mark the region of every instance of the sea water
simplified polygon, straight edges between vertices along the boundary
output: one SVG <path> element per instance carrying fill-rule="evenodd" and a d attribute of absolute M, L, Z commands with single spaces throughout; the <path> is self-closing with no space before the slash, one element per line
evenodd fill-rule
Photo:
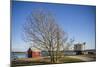
<path fill-rule="evenodd" d="M 27 53 L 23 52 L 23 53 L 12 52 L 11 55 L 12 60 L 13 59 L 20 58 L 27 58 Z"/>

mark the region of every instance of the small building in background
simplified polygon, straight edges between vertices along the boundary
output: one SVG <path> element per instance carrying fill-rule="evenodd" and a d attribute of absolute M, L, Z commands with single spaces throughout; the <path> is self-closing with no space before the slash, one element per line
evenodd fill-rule
<path fill-rule="evenodd" d="M 83 54 L 83 52 L 85 49 L 85 43 L 78 43 L 74 45 L 74 51 L 75 51 L 77 55 L 82 54 Z"/>
<path fill-rule="evenodd" d="M 29 58 L 34 58 L 42 56 L 41 55 L 41 51 L 33 47 L 31 48 L 29 48 L 27 52 L 28 59 Z"/>

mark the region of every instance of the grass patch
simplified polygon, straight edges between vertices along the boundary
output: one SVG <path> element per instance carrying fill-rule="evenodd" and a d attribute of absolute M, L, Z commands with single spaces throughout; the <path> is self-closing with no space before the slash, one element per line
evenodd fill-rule
<path fill-rule="evenodd" d="M 29 58 L 25 58 L 17 59 L 16 61 L 12 61 L 11 64 L 12 64 L 11 67 L 22 66 L 28 66 L 35 65 L 39 65 L 52 64 L 51 62 L 50 64 L 50 58 L 46 57 L 46 58 L 39 59 Z M 68 57 L 67 56 L 60 59 L 58 64 L 63 63 L 71 63 L 78 62 L 82 62 L 82 60 Z"/>
<path fill-rule="evenodd" d="M 62 63 L 69 63 L 80 62 L 84 62 L 82 60 L 74 58 L 68 57 L 67 56 L 65 57 L 60 60 L 64 62 Z"/>
<path fill-rule="evenodd" d="M 85 55 L 83 55 L 81 56 L 92 58 L 96 59 L 96 54 L 89 54 Z"/>

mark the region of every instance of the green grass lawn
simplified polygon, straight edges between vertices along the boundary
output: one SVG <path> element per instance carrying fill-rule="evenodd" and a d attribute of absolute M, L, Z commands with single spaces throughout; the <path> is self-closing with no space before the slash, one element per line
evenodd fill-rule
<path fill-rule="evenodd" d="M 74 58 L 72 58 L 65 56 L 67 57 L 65 57 L 60 60 L 64 62 L 62 63 L 71 63 L 78 62 L 82 62 L 82 60 Z"/>
<path fill-rule="evenodd" d="M 27 66 L 34 65 L 38 65 L 51 64 L 50 62 L 50 58 L 46 57 L 48 58 L 41 58 L 43 59 L 39 58 L 41 59 L 28 58 L 16 59 L 18 60 L 14 61 L 11 62 L 12 66 L 12 67 L 19 66 Z M 71 63 L 78 62 L 82 62 L 82 60 L 68 57 L 67 56 L 63 58 L 62 58 L 58 61 L 61 61 L 58 63 Z"/>

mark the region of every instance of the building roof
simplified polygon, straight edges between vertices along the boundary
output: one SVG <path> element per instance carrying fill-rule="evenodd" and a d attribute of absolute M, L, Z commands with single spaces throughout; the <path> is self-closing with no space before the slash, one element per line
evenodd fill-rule
<path fill-rule="evenodd" d="M 31 50 L 36 52 L 40 52 L 40 50 L 36 48 L 32 47 L 31 46 Z"/>

